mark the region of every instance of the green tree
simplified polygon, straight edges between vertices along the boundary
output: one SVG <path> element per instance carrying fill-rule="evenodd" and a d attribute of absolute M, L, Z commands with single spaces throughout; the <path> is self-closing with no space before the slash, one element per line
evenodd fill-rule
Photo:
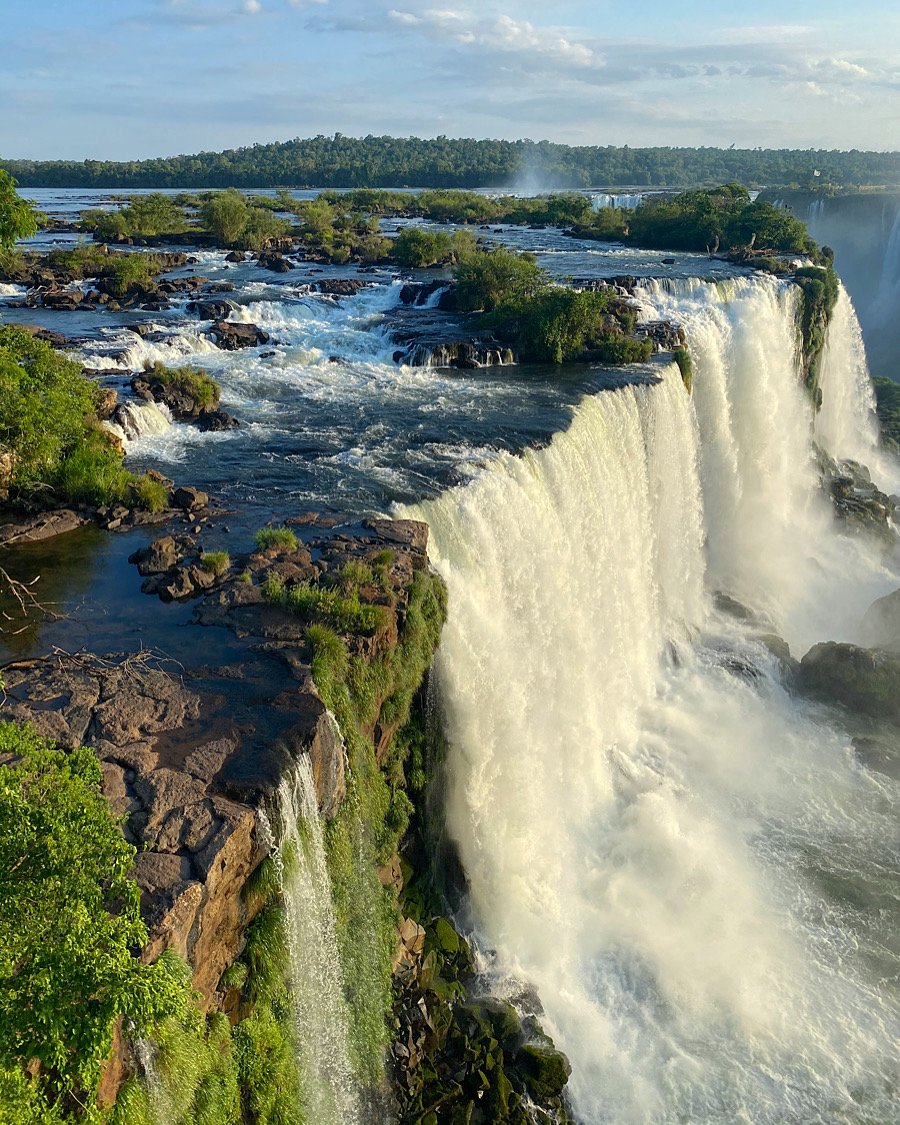
<path fill-rule="evenodd" d="M 54 749 L 30 727 L 0 724 L 0 755 L 9 760 L 0 770 L 0 1066 L 8 1075 L 20 1072 L 31 1059 L 41 1063 L 33 1095 L 78 1116 L 94 1101 L 103 1063 L 111 1047 L 114 1023 L 120 1015 L 133 1020 L 138 1028 L 149 1029 L 168 1015 L 184 1015 L 185 991 L 163 964 L 143 965 L 131 952 L 146 942 L 146 930 L 140 919 L 138 887 L 128 876 L 135 852 L 124 840 L 100 787 L 101 771 L 93 753 L 86 749 L 67 754 Z"/>
<path fill-rule="evenodd" d="M 17 182 L 4 170 L 0 168 L 0 247 L 12 247 L 17 240 L 30 237 L 37 229 L 38 221 L 37 214 L 32 204 L 18 196 L 15 189 Z"/>
<path fill-rule="evenodd" d="M 465 258 L 459 263 L 454 272 L 457 282 L 457 302 L 460 309 L 466 311 L 492 311 L 501 305 L 520 301 L 532 297 L 548 285 L 548 278 L 531 255 L 519 254 L 502 247 L 496 247 L 491 252 L 477 253 Z"/>
<path fill-rule="evenodd" d="M 451 237 L 441 232 L 426 231 L 415 228 L 407 228 L 394 240 L 393 255 L 400 265 L 409 268 L 421 268 L 436 264 L 444 259 L 450 253 L 452 246 Z"/>
<path fill-rule="evenodd" d="M 245 197 L 233 187 L 227 190 L 210 195 L 202 204 L 200 210 L 201 219 L 205 227 L 212 232 L 222 243 L 229 244 L 235 243 L 239 239 L 247 224 L 249 216 L 249 209 Z"/>

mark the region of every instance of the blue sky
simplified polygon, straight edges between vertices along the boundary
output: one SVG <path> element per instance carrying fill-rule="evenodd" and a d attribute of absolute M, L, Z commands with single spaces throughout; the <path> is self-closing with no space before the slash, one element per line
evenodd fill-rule
<path fill-rule="evenodd" d="M 630 3 L 534 0 L 160 0 L 7 0 L 0 39 L 0 155 L 5 157 L 130 159 L 225 148 L 322 133 L 544 138 L 576 144 L 687 145 L 900 149 L 900 6 L 893 0 L 725 3 L 706 0 L 634 0 Z"/>

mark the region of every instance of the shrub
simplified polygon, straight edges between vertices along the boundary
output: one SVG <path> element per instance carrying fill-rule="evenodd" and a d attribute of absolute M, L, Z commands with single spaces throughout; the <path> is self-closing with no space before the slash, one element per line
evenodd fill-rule
<path fill-rule="evenodd" d="M 221 242 L 227 245 L 234 244 L 241 236 L 247 223 L 249 210 L 246 198 L 234 188 L 209 195 L 200 206 L 200 217 L 205 227 Z"/>
<path fill-rule="evenodd" d="M 263 585 L 263 595 L 267 601 L 280 605 L 290 611 L 309 617 L 317 617 L 334 625 L 345 632 L 372 633 L 385 624 L 386 614 L 383 606 L 361 603 L 355 588 L 347 595 L 338 587 L 324 587 L 304 582 L 288 587 L 280 582 L 270 580 Z"/>
<path fill-rule="evenodd" d="M 204 552 L 201 556 L 201 564 L 204 569 L 218 577 L 224 574 L 229 568 L 231 564 L 230 555 L 225 551 L 217 551 L 215 552 Z"/>
<path fill-rule="evenodd" d="M 407 228 L 393 241 L 393 256 L 401 266 L 409 268 L 422 268 L 436 264 L 448 256 L 452 247 L 452 240 L 446 233 L 427 231 L 416 228 Z"/>
<path fill-rule="evenodd" d="M 135 851 L 124 840 L 101 789 L 101 771 L 93 752 L 85 749 L 66 754 L 55 750 L 29 727 L 0 724 L 0 754 L 12 756 L 0 773 L 0 1068 L 16 1072 L 34 1058 L 42 1062 L 36 1090 L 52 1104 L 66 1105 L 70 1097 L 83 1104 L 95 1097 L 103 1060 L 109 1052 L 117 1016 L 131 1017 L 139 1029 L 150 1029 L 163 1019 L 183 1013 L 184 992 L 163 961 L 146 967 L 131 952 L 145 943 L 148 934 L 140 918 L 138 886 L 128 878 Z"/>
<path fill-rule="evenodd" d="M 673 351 L 673 358 L 679 368 L 680 373 L 685 386 L 689 394 L 692 392 L 692 362 L 690 354 L 686 347 L 680 346 Z"/>
<path fill-rule="evenodd" d="M 457 281 L 457 305 L 463 311 L 492 310 L 503 304 L 518 302 L 533 296 L 549 285 L 549 280 L 531 255 L 520 255 L 501 247 L 497 247 L 488 252 L 476 253 L 460 262 L 454 270 L 454 275 Z"/>
<path fill-rule="evenodd" d="M 169 491 L 166 485 L 161 481 L 150 477 L 145 474 L 131 484 L 134 505 L 150 512 L 162 512 L 169 506 Z"/>
<path fill-rule="evenodd" d="M 256 532 L 255 541 L 257 549 L 263 551 L 273 548 L 281 548 L 296 549 L 298 542 L 294 532 L 285 527 L 263 527 Z"/>
<path fill-rule="evenodd" d="M 242 248 L 258 251 L 271 241 L 283 238 L 290 234 L 293 228 L 289 220 L 273 216 L 271 212 L 254 206 L 248 210 L 247 221 L 237 240 Z"/>
<path fill-rule="evenodd" d="M 622 336 L 614 336 L 602 341 L 599 347 L 600 358 L 602 362 L 613 365 L 624 365 L 634 363 L 647 362 L 651 358 L 653 349 L 652 342 L 649 338 L 637 340 Z"/>

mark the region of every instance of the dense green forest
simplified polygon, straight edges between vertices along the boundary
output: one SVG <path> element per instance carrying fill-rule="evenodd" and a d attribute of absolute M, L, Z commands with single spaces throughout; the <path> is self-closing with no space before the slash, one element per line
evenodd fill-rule
<path fill-rule="evenodd" d="M 0 165 L 17 178 L 22 187 L 150 188 L 155 187 L 475 187 L 508 186 L 531 177 L 539 187 L 708 186 L 735 180 L 750 185 L 806 185 L 819 171 L 818 183 L 860 186 L 900 183 L 900 153 L 850 151 L 684 148 L 574 147 L 546 142 L 436 138 L 432 139 L 378 137 L 352 138 L 337 134 L 211 153 L 136 161 L 59 161 L 1 160 Z"/>

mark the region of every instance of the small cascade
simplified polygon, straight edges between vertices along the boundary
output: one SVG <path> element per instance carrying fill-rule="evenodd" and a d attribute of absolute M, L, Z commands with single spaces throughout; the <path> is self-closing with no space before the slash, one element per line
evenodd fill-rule
<path fill-rule="evenodd" d="M 397 360 L 411 366 L 442 368 L 450 367 L 475 368 L 513 364 L 517 361 L 512 349 L 501 345 L 462 341 L 453 341 L 435 344 L 426 342 L 413 343 L 405 350 L 397 353 Z"/>
<path fill-rule="evenodd" d="M 172 1100 L 162 1080 L 157 1066 L 158 1048 L 151 1040 L 138 1039 L 133 1046 L 143 1074 L 153 1125 L 170 1125 L 176 1118 Z"/>
<path fill-rule="evenodd" d="M 292 776 L 282 779 L 278 791 L 278 814 L 282 826 L 281 841 L 272 853 L 282 884 L 286 908 L 291 977 L 290 983 L 305 1120 L 312 1125 L 360 1125 L 360 1110 L 348 1043 L 349 1023 L 323 839 L 311 762 L 304 754 Z"/>
<path fill-rule="evenodd" d="M 888 239 L 882 264 L 881 276 L 876 296 L 868 317 L 876 322 L 888 323 L 900 317 L 900 208 L 898 208 Z"/>
<path fill-rule="evenodd" d="M 173 422 L 172 416 L 167 406 L 163 403 L 145 402 L 124 402 L 117 407 L 111 420 L 102 423 L 103 427 L 116 436 L 126 445 L 145 437 L 164 433 L 171 429 Z"/>

